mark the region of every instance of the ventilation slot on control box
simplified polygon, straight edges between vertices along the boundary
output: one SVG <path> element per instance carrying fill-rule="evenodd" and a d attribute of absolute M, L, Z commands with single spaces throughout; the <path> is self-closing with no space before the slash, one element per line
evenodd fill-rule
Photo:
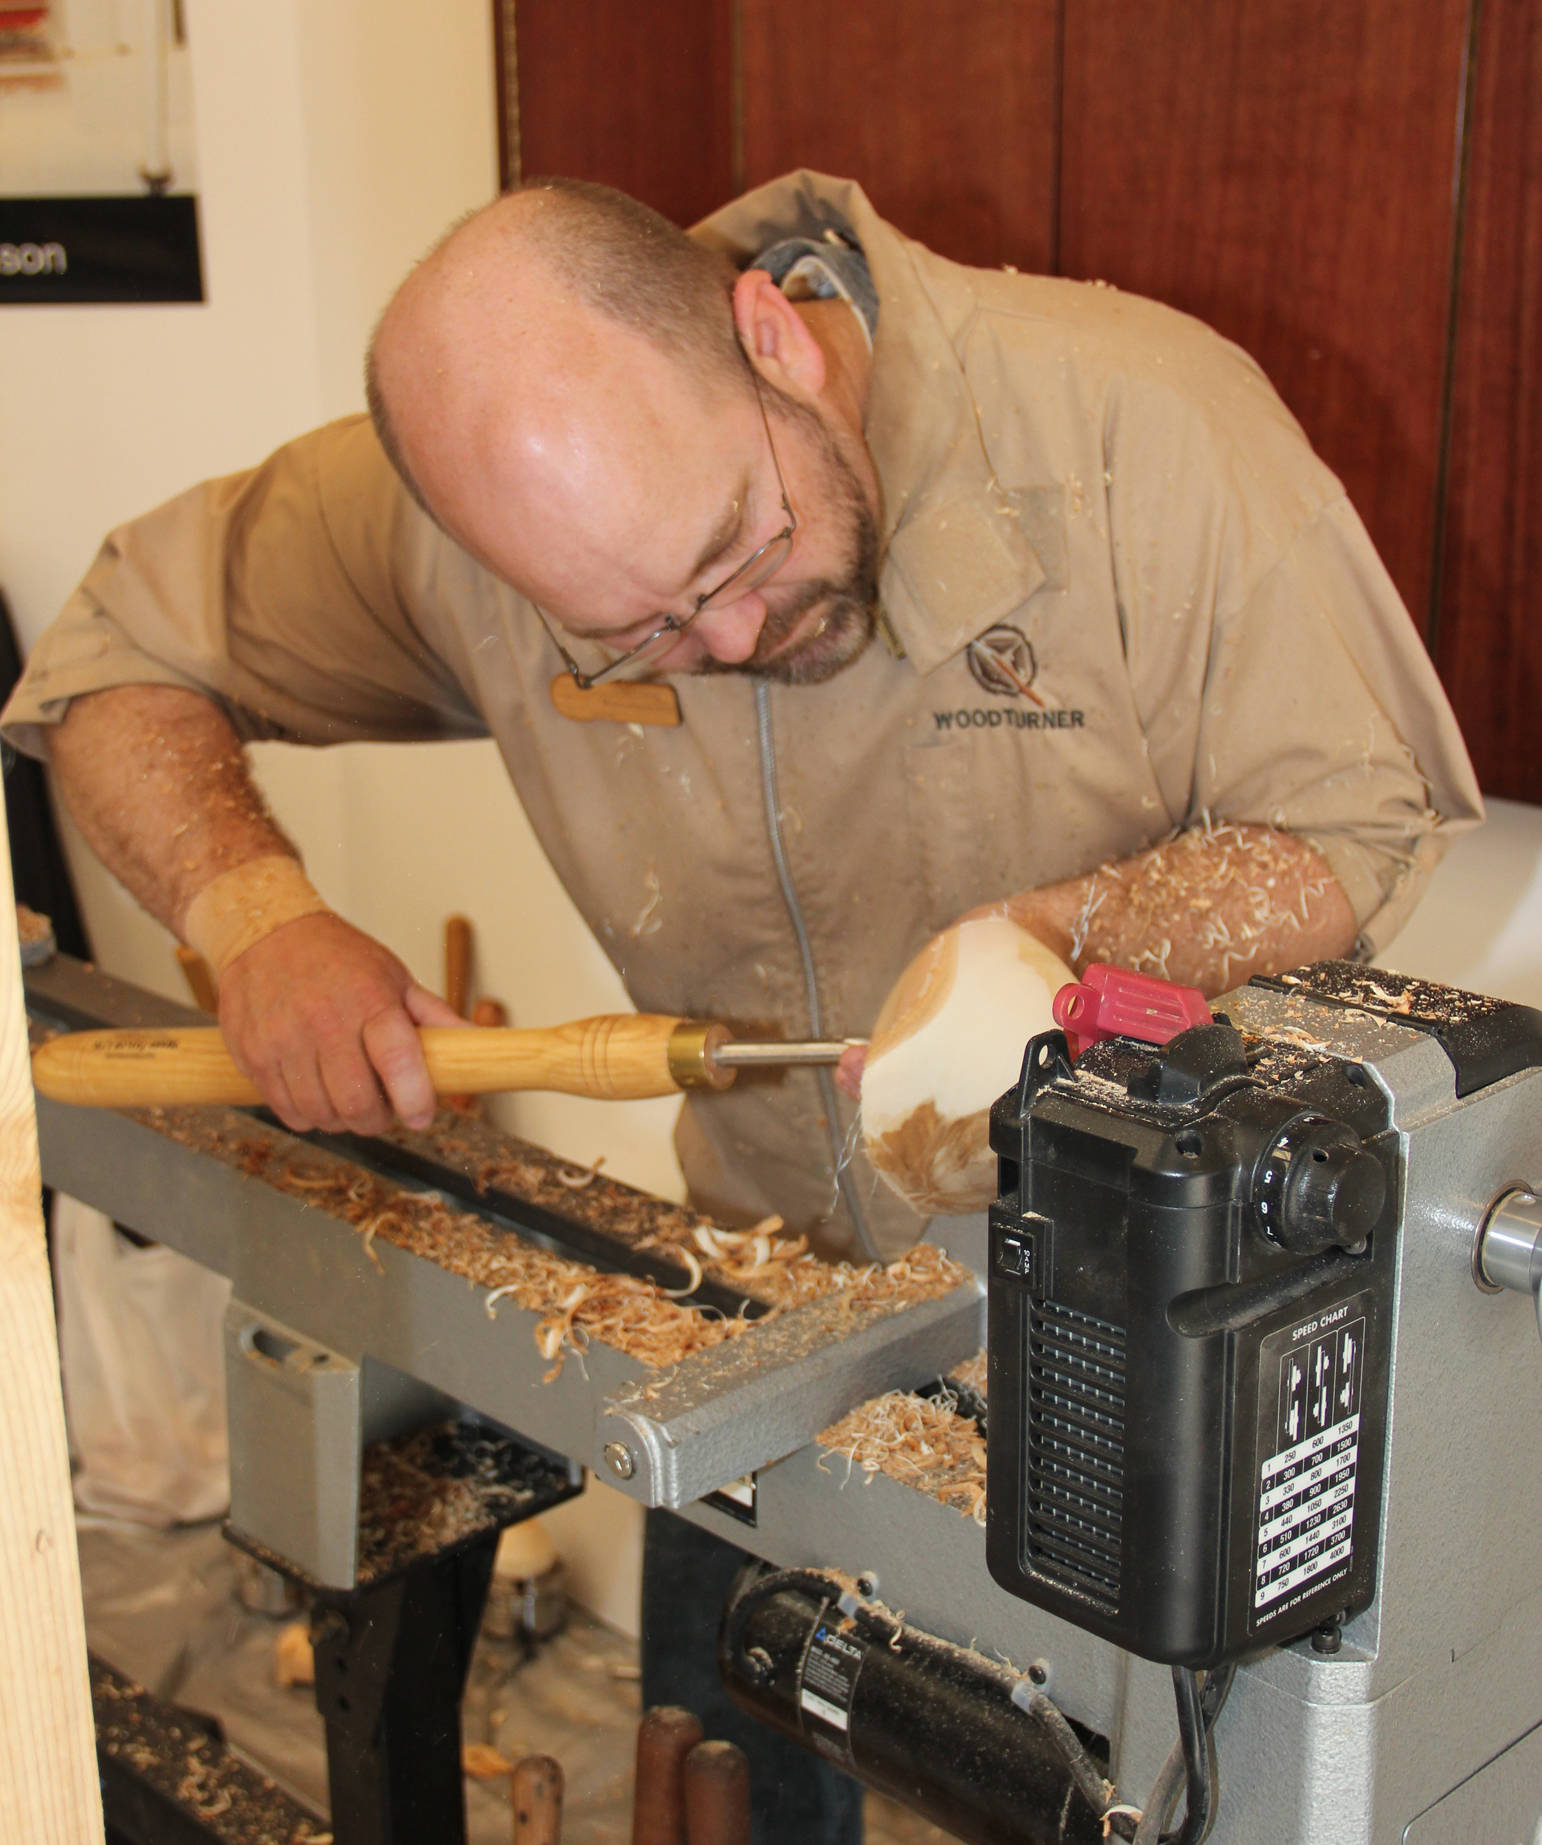
<path fill-rule="evenodd" d="M 1026 1562 L 1032 1570 L 1111 1609 L 1117 1606 L 1120 1587 L 1125 1398 L 1125 1338 L 1123 1328 L 1047 1300 L 1031 1309 L 1028 1344 L 1029 1387 L 1026 1474 Z"/>

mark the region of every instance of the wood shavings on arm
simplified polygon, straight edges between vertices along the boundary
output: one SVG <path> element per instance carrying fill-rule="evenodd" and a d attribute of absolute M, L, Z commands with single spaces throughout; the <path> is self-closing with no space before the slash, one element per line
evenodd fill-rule
<path fill-rule="evenodd" d="M 1154 974 L 1216 995 L 1256 975 L 1346 954 L 1355 940 L 1356 920 L 1345 893 L 1326 864 L 1305 840 L 1272 828 L 1219 822 L 1206 812 L 1197 825 L 1127 859 L 1105 864 L 1084 876 L 1009 897 L 1001 908 L 1080 970 L 1099 961 Z"/>

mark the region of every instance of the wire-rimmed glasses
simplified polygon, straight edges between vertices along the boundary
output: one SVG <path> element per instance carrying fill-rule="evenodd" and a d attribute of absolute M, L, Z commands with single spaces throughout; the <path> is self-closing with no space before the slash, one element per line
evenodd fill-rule
<path fill-rule="evenodd" d="M 759 376 L 751 371 L 787 523 L 715 587 L 698 597 L 689 615 L 665 617 L 651 634 L 594 672 L 584 672 L 563 645 L 552 623 L 538 605 L 532 604 L 577 686 L 583 691 L 609 680 L 640 675 L 662 656 L 702 613 L 727 605 L 765 583 L 780 569 L 791 553 L 798 522 L 792 508 L 772 437 Z"/>

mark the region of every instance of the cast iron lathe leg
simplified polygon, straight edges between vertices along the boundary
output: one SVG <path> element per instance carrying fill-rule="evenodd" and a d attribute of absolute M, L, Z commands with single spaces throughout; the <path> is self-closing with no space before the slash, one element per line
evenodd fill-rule
<path fill-rule="evenodd" d="M 317 1706 L 325 1722 L 332 1826 L 336 1845 L 464 1845 L 467 1839 L 461 1754 L 460 1704 L 493 1568 L 499 1534 L 494 1530 L 465 1548 L 415 1563 L 405 1573 L 353 1591 L 317 1591 L 312 1616 Z"/>

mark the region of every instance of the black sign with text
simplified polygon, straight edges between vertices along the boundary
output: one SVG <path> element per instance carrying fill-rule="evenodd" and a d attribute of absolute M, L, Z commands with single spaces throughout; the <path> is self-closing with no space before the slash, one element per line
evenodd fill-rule
<path fill-rule="evenodd" d="M 157 196 L 0 198 L 0 304 L 200 302 L 204 299 L 200 255 L 196 196 L 180 194 Z"/>

